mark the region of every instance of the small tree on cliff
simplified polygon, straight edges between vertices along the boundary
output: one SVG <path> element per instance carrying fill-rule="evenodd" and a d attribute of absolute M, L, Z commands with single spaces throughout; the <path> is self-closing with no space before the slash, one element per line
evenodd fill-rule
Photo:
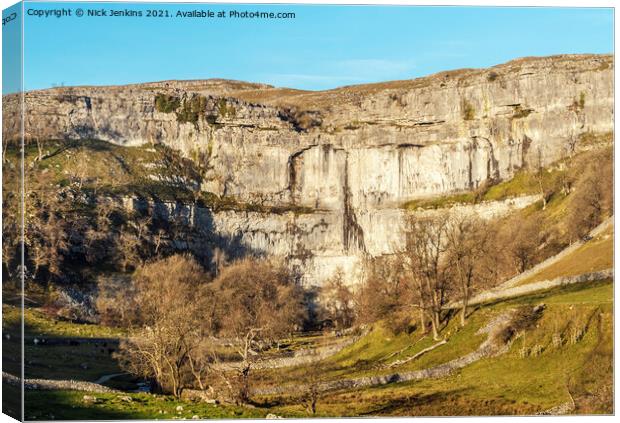
<path fill-rule="evenodd" d="M 209 304 L 206 287 L 207 276 L 200 265 L 192 258 L 188 256 L 176 255 L 138 268 L 132 282 L 134 294 L 129 300 L 135 305 L 136 309 L 133 325 L 137 329 L 134 336 L 121 342 L 118 356 L 122 368 L 131 373 L 155 380 L 161 390 L 179 397 L 185 386 L 191 382 L 193 374 L 197 379 L 198 385 L 203 386 L 202 376 L 204 372 L 196 372 L 196 359 L 202 359 L 200 351 L 203 341 L 207 338 L 209 325 Z"/>
<path fill-rule="evenodd" d="M 223 269 L 213 283 L 210 289 L 214 312 L 213 330 L 222 337 L 233 338 L 242 361 L 237 376 L 237 400 L 241 402 L 249 402 L 250 375 L 251 369 L 259 351 L 279 339 L 289 334 L 300 327 L 305 316 L 305 309 L 303 293 L 292 274 L 282 264 L 254 258 L 247 258 L 236 262 Z"/>

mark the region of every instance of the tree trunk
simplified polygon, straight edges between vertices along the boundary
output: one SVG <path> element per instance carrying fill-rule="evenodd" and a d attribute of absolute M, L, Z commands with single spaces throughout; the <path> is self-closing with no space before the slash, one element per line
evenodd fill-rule
<path fill-rule="evenodd" d="M 462 305 L 460 321 L 461 326 L 464 327 L 466 323 L 467 311 L 468 304 L 469 298 L 469 292 L 468 288 L 464 294 Z"/>
<path fill-rule="evenodd" d="M 240 402 L 246 404 L 250 401 L 249 392 L 249 384 L 250 366 L 249 364 L 245 364 L 241 372 L 240 388 L 239 393 L 239 398 Z"/>
<path fill-rule="evenodd" d="M 433 339 L 435 340 L 439 340 L 440 339 L 439 334 L 439 315 L 440 314 L 435 311 L 433 311 L 431 320 L 432 326 Z"/>
<path fill-rule="evenodd" d="M 427 332 L 427 327 L 426 322 L 425 311 L 421 303 L 420 304 L 419 311 L 419 315 L 421 328 L 424 334 L 428 333 Z"/>
<path fill-rule="evenodd" d="M 43 156 L 43 150 L 42 143 L 38 138 L 36 142 L 38 153 L 38 157 L 37 155 L 36 161 L 42 160 Z"/>
<path fill-rule="evenodd" d="M 460 321 L 461 327 L 464 327 L 466 323 L 466 318 L 467 306 L 465 302 L 464 302 L 461 310 L 460 317 Z"/>

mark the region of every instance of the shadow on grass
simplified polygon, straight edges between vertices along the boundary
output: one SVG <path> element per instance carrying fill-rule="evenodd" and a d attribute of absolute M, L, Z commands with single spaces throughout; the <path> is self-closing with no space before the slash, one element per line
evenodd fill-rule
<path fill-rule="evenodd" d="M 107 408 L 100 406 L 89 405 L 77 399 L 76 396 L 80 397 L 86 393 L 74 393 L 62 391 L 26 391 L 25 396 L 25 420 L 50 420 L 54 419 L 71 420 L 112 420 L 145 418 L 145 416 L 136 413 L 129 410 L 122 410 Z"/>
<path fill-rule="evenodd" d="M 2 386 L 2 413 L 6 414 L 15 419 L 21 420 L 21 392 L 19 387 L 8 384 L 3 381 Z"/>
<path fill-rule="evenodd" d="M 508 306 L 531 304 L 542 302 L 549 297 L 561 294 L 566 294 L 575 293 L 583 290 L 600 287 L 608 284 L 612 281 L 609 278 L 604 280 L 573 284 L 535 292 L 531 294 L 511 299 L 499 299 L 487 302 L 476 306 L 475 310 L 482 308 L 491 307 L 500 304 Z"/>
<path fill-rule="evenodd" d="M 360 414 L 361 416 L 392 415 L 406 416 L 409 415 L 418 414 L 421 408 L 434 410 L 444 409 L 444 404 L 449 404 L 453 402 L 463 394 L 467 389 L 454 390 L 425 394 L 403 395 L 396 398 L 389 399 L 373 408 Z M 438 415 L 434 413 L 428 414 L 424 415 Z"/>

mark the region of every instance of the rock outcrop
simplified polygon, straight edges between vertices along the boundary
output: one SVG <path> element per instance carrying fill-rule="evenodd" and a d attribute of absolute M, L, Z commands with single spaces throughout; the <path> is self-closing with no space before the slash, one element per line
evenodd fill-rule
<path fill-rule="evenodd" d="M 247 241 L 252 248 L 291 257 L 301 265 L 309 283 L 318 283 L 341 266 L 353 281 L 359 277 L 359 261 L 364 256 L 391 253 L 402 241 L 401 206 L 405 201 L 475 189 L 485 182 L 507 179 L 522 167 L 546 165 L 572 152 L 583 132 L 603 133 L 613 131 L 613 57 L 608 55 L 569 55 L 520 59 L 488 69 L 470 69 L 447 72 L 413 80 L 346 87 L 322 92 L 307 92 L 225 80 L 177 81 L 109 87 L 66 87 L 25 93 L 25 138 L 30 139 L 98 139 L 129 146 L 163 142 L 200 164 L 204 171 L 203 190 L 240 201 L 270 206 L 302 207 L 313 212 L 276 215 L 227 212 L 213 215 L 213 229 Z M 5 138 L 16 137 L 19 132 L 15 96 L 5 96 Z"/>

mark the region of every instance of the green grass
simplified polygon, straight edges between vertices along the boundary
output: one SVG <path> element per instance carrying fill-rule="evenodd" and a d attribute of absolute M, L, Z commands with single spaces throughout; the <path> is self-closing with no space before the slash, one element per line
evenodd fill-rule
<path fill-rule="evenodd" d="M 204 419 L 241 418 L 263 418 L 269 411 L 263 409 L 189 402 L 176 400 L 171 397 L 145 394 L 89 394 L 84 392 L 66 391 L 26 391 L 26 405 L 25 414 L 27 420 L 105 420 L 128 419 L 190 419 L 194 416 Z M 83 400 L 84 394 L 96 396 L 96 402 Z M 131 397 L 131 402 L 123 400 L 122 397 Z M 182 411 L 175 410 L 179 406 L 183 407 Z"/>
<path fill-rule="evenodd" d="M 486 201 L 498 201 L 528 195 L 534 195 L 540 193 L 539 179 L 535 173 L 525 170 L 518 172 L 509 180 L 498 183 L 489 187 L 481 187 L 479 190 L 460 193 L 451 195 L 408 201 L 402 207 L 408 210 L 423 209 L 436 209 L 447 208 L 457 204 L 473 204 Z M 556 170 L 545 170 L 542 174 L 543 187 L 550 187 L 556 184 L 557 180 L 565 171 Z"/>
<path fill-rule="evenodd" d="M 25 317 L 25 337 L 40 336 L 48 338 L 67 337 L 90 338 L 108 338 L 115 339 L 120 337 L 126 335 L 126 331 L 120 329 L 93 324 L 82 324 L 53 318 L 42 311 L 38 309 L 26 308 L 24 313 Z M 2 308 L 3 316 L 3 326 L 11 333 L 15 333 L 19 330 L 20 308 L 11 305 L 3 304 Z"/>
<path fill-rule="evenodd" d="M 467 325 L 461 328 L 457 318 L 450 319 L 440 333 L 448 342 L 404 364 L 388 367 L 397 361 L 404 360 L 437 343 L 429 333 L 425 334 L 418 328 L 410 333 L 404 332 L 395 334 L 382 323 L 375 324 L 369 333 L 352 345 L 345 348 L 333 356 L 313 365 L 313 374 L 309 375 L 307 365 L 273 370 L 265 370 L 257 372 L 256 379 L 259 385 L 282 384 L 295 384 L 303 381 L 307 382 L 310 377 L 316 377 L 322 381 L 337 380 L 343 377 L 349 378 L 378 375 L 388 375 L 398 371 L 411 371 L 435 366 L 457 358 L 468 353 L 475 351 L 487 336 L 475 334 L 492 316 L 498 314 L 497 310 L 482 309 L 471 315 Z"/>
<path fill-rule="evenodd" d="M 473 204 L 477 198 L 473 192 L 467 192 L 465 193 L 460 193 L 452 195 L 423 199 L 412 200 L 403 204 L 402 208 L 407 210 L 426 209 L 438 209 L 450 207 L 457 204 Z"/>
<path fill-rule="evenodd" d="M 112 358 L 112 353 L 117 349 L 116 345 L 104 343 L 93 344 L 43 346 L 31 344 L 25 344 L 25 377 L 30 378 L 39 378 L 61 380 L 68 379 L 89 381 L 93 382 L 102 376 L 122 372 L 116 360 Z"/>
<path fill-rule="evenodd" d="M 81 343 L 77 345 L 64 344 L 60 345 L 37 345 L 30 339 L 26 339 L 24 347 L 25 351 L 24 359 L 25 363 L 24 373 L 27 378 L 62 379 L 69 379 L 89 381 L 96 381 L 100 376 L 122 372 L 118 364 L 111 354 L 112 350 L 118 348 L 112 343 L 100 342 L 96 344 L 88 343 Z M 19 338 L 12 336 L 10 340 L 5 339 L 2 346 L 3 350 L 3 370 L 18 376 L 21 372 L 21 355 L 22 347 Z"/>
<path fill-rule="evenodd" d="M 435 345 L 438 341 L 433 340 L 431 334 L 423 334 L 419 329 L 410 334 L 404 333 L 394 334 L 379 323 L 371 332 L 356 343 L 326 360 L 335 364 L 341 369 L 352 368 L 354 369 L 362 364 L 371 363 L 385 366 L 412 356 L 429 347 Z M 440 335 L 449 342 L 421 356 L 415 360 L 394 368 L 386 368 L 380 369 L 372 368 L 352 373 L 356 376 L 393 373 L 395 371 L 406 371 L 426 368 L 441 364 L 473 351 L 484 341 L 486 335 L 476 335 L 477 331 L 493 313 L 484 310 L 471 316 L 468 326 L 461 328 L 456 318 L 450 320 Z"/>
<path fill-rule="evenodd" d="M 480 307 L 472 312 L 465 327 L 460 329 L 456 315 L 440 333 L 448 339 L 448 343 L 407 364 L 391 369 L 380 366 L 412 355 L 435 342 L 418 332 L 394 334 L 380 323 L 357 342 L 334 356 L 310 366 L 254 372 L 252 376 L 255 386 L 272 383 L 295 386 L 305 382 L 309 373 L 316 372 L 320 380 L 325 380 L 432 367 L 475 350 L 486 337 L 475 333 L 489 320 L 508 309 L 544 303 L 546 307 L 542 317 L 535 326 L 518 336 L 506 354 L 478 361 L 445 378 L 325 393 L 319 397 L 317 416 L 442 415 L 532 414 L 570 400 L 569 391 L 575 400 L 578 412 L 609 413 L 612 406 L 603 394 L 611 390 L 611 358 L 613 354 L 611 327 L 613 320 L 613 285 L 610 280 L 562 288 Z M 171 397 L 143 394 L 130 394 L 131 402 L 123 401 L 118 394 L 96 394 L 97 403 L 83 401 L 84 392 L 47 391 L 27 391 L 27 419 L 148 419 L 191 418 L 196 415 L 202 418 L 260 418 L 269 413 L 291 417 L 307 417 L 300 390 L 292 388 L 289 395 L 256 398 L 257 408 L 249 408 L 178 401 Z M 105 360 L 99 358 L 95 347 L 87 346 L 66 350 L 62 347 L 37 347 L 26 345 L 27 360 L 34 361 L 35 365 L 27 366 L 27 374 L 36 370 L 36 360 L 47 360 L 46 377 L 79 377 L 83 380 L 91 380 L 98 375 L 72 366 L 82 360 L 98 361 L 104 366 Z M 319 336 L 311 335 L 296 338 L 286 348 L 294 349 L 323 342 Z M 570 337 L 572 328 L 583 329 L 583 336 L 573 343 Z M 561 344 L 554 345 L 554 335 L 560 335 Z M 179 404 L 184 408 L 180 413 L 175 410 Z M 113 366 L 105 372 L 115 373 Z M 74 364 L 62 365 L 63 360 Z"/>
<path fill-rule="evenodd" d="M 35 174 L 52 173 L 52 183 L 64 186 L 78 182 L 81 177 L 83 189 L 115 195 L 135 195 L 147 198 L 160 198 L 164 200 L 177 199 L 187 201 L 193 200 L 193 193 L 188 187 L 193 184 L 199 184 L 201 176 L 190 160 L 181 158 L 177 153 L 161 145 L 130 147 L 120 146 L 98 140 L 84 140 L 82 141 L 61 142 L 51 141 L 45 144 L 48 157 L 34 163 L 36 155 L 35 151 L 27 151 L 27 157 Z M 184 179 L 181 184 L 180 177 Z"/>
<path fill-rule="evenodd" d="M 404 416 L 519 414 L 532 414 L 555 406 L 570 400 L 569 391 L 577 405 L 577 412 L 611 413 L 611 403 L 591 393 L 610 392 L 612 380 L 611 365 L 613 354 L 611 335 L 613 288 L 611 280 L 577 286 L 566 287 L 479 308 L 470 316 L 467 327 L 451 335 L 447 344 L 424 355 L 410 367 L 404 366 L 398 369 L 421 368 L 433 366 L 465 354 L 476 347 L 482 337 L 473 336 L 478 327 L 500 312 L 520 306 L 544 303 L 547 307 L 536 326 L 517 337 L 508 353 L 476 362 L 445 378 L 326 393 L 319 399 L 317 416 L 360 416 L 383 415 Z M 355 366 L 355 353 L 363 358 L 378 359 L 387 351 L 406 346 L 405 335 L 393 336 L 386 330 L 379 328 L 333 359 Z M 304 413 L 304 408 L 297 393 L 278 397 L 269 397 L 264 400 L 277 405 L 279 414 Z M 569 339 L 572 327 L 584 329 L 584 336 L 574 343 Z M 553 338 L 555 334 L 561 335 L 562 345 L 554 345 Z M 530 353 L 523 355 L 522 350 L 532 351 L 541 348 L 540 354 Z M 589 372 L 583 372 L 584 366 L 588 366 Z"/>
<path fill-rule="evenodd" d="M 559 261 L 520 281 L 518 285 L 522 285 L 534 282 L 554 279 L 559 277 L 576 275 L 608 269 L 613 267 L 613 229 L 610 230 L 589 241 L 568 256 L 564 257 Z"/>
<path fill-rule="evenodd" d="M 104 375 L 121 372 L 116 360 L 112 358 L 112 353 L 116 350 L 118 338 L 124 336 L 126 332 L 113 328 L 92 324 L 80 324 L 52 318 L 40 310 L 36 309 L 26 308 L 24 325 L 25 333 L 25 374 L 27 378 L 70 379 L 93 381 Z M 3 303 L 3 333 L 12 335 L 3 342 L 3 369 L 13 374 L 20 374 L 20 359 L 21 353 L 19 321 L 19 308 Z M 76 345 L 60 344 L 53 344 L 54 338 L 95 338 L 103 340 L 95 343 L 80 343 Z M 33 339 L 53 341 L 49 345 L 35 344 Z"/>

